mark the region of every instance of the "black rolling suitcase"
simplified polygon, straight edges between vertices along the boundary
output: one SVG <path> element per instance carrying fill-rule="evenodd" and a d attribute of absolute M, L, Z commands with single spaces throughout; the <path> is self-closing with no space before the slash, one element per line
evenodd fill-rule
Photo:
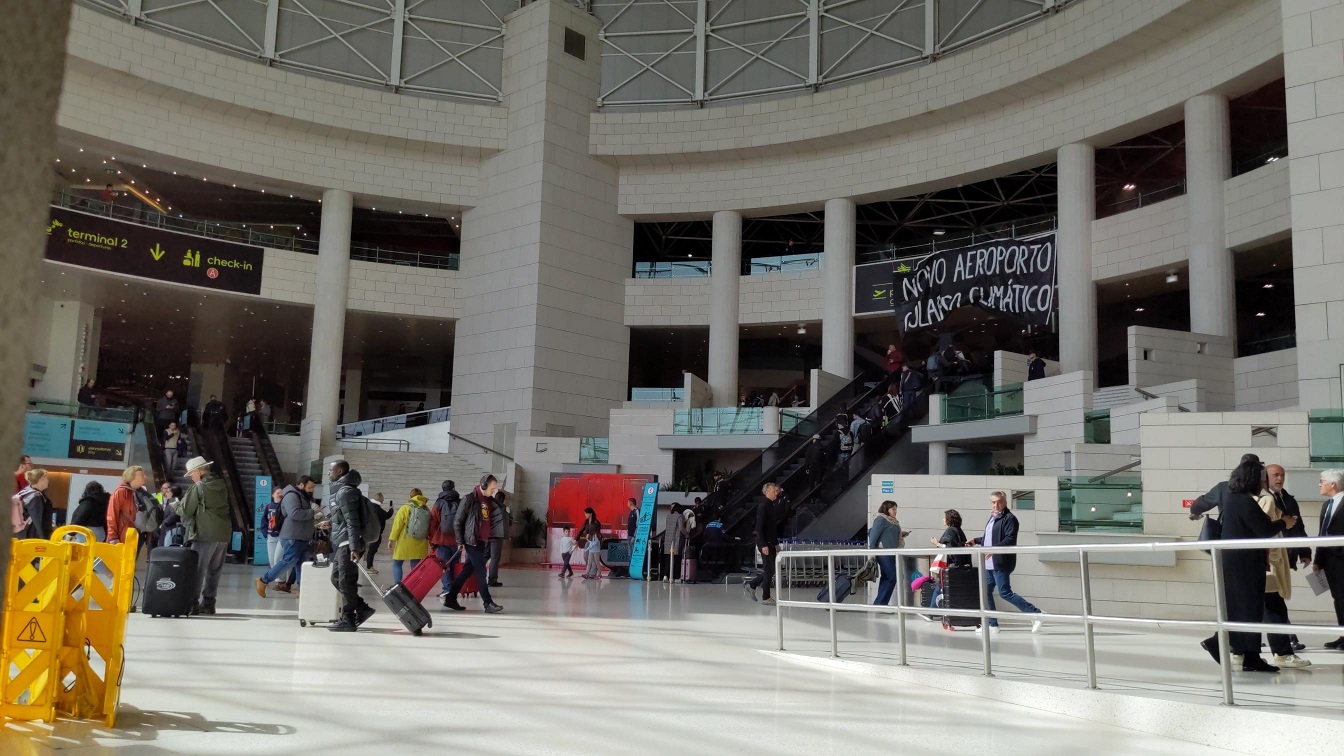
<path fill-rule="evenodd" d="M 941 594 L 940 598 L 941 606 L 946 608 L 976 610 L 980 608 L 979 592 L 980 588 L 977 570 L 970 566 L 949 566 L 941 570 Z M 960 627 L 974 627 L 980 624 L 979 618 L 970 616 L 944 616 L 942 622 L 944 628 L 953 629 Z"/>
<path fill-rule="evenodd" d="M 404 627 L 414 635 L 421 635 L 425 627 L 432 627 L 432 618 L 428 611 L 403 584 L 397 583 L 388 592 L 383 592 L 361 563 L 358 568 L 365 578 L 380 596 L 387 608 L 395 614 Z"/>
<path fill-rule="evenodd" d="M 149 556 L 148 574 L 143 590 L 142 613 L 154 617 L 168 616 L 173 617 L 189 615 L 196 598 L 193 593 L 197 575 L 198 553 L 186 547 L 160 547 L 152 550 Z"/>

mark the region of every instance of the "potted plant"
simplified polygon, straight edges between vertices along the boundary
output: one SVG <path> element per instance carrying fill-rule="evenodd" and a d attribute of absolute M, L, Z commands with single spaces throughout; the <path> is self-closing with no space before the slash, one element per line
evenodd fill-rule
<path fill-rule="evenodd" d="M 540 564 L 544 561 L 545 521 L 537 516 L 532 508 L 524 508 L 521 513 L 521 520 L 518 527 L 518 533 L 513 540 L 513 545 L 511 563 L 518 564 Z"/>

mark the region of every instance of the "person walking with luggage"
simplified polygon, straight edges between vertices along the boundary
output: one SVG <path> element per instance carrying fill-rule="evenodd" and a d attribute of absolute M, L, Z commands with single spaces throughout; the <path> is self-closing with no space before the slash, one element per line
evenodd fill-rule
<path fill-rule="evenodd" d="M 126 531 L 135 529 L 137 506 L 135 491 L 145 483 L 147 476 L 141 466 L 131 466 L 124 470 L 121 477 L 121 482 L 112 494 L 110 498 L 106 516 L 106 535 L 108 544 L 119 544 L 124 542 Z"/>
<path fill-rule="evenodd" d="M 185 471 L 194 484 L 186 492 L 178 508 L 182 520 L 186 527 L 186 537 L 191 549 L 198 555 L 198 570 L 192 593 L 194 603 L 191 614 L 215 615 L 218 586 L 232 529 L 226 483 L 211 471 L 212 463 L 199 456 L 188 461 Z"/>
<path fill-rule="evenodd" d="M 962 518 L 958 511 L 954 509 L 944 511 L 944 520 L 945 530 L 939 538 L 930 538 L 932 545 L 947 548 L 961 548 L 965 546 L 968 540 L 962 528 Z M 972 567 L 970 555 L 948 555 L 942 560 L 947 567 Z M 930 608 L 936 608 L 941 595 L 941 588 L 936 583 L 930 601 Z M 932 615 L 925 618 L 932 620 Z"/>
<path fill-rule="evenodd" d="M 897 503 L 887 499 L 879 507 L 878 513 L 870 527 L 868 538 L 868 548 L 873 549 L 903 548 L 905 544 L 905 537 L 909 535 L 909 531 L 902 531 L 897 516 Z M 876 605 L 888 605 L 898 582 L 896 559 L 894 555 L 882 555 L 876 557 L 880 573 L 877 596 L 875 601 Z"/>
<path fill-rule="evenodd" d="M 267 586 L 273 581 L 287 575 L 285 580 L 275 586 L 275 590 L 285 593 L 291 593 L 293 583 L 300 583 L 302 563 L 307 559 L 315 533 L 314 514 L 311 504 L 311 496 L 316 484 L 310 476 L 302 476 L 297 483 L 281 490 L 279 507 L 281 522 L 278 534 L 279 546 L 278 555 L 264 575 L 256 579 L 255 587 L 258 594 L 265 599 Z"/>
<path fill-rule="evenodd" d="M 496 506 L 494 496 L 498 489 L 498 482 L 495 476 L 487 474 L 482 478 L 480 483 L 460 506 L 454 519 L 454 533 L 462 553 L 461 560 L 467 565 L 455 578 L 443 603 L 446 608 L 458 611 L 466 610 L 457 602 L 457 597 L 465 583 L 473 574 L 477 575 L 480 592 L 486 613 L 496 613 L 502 611 L 503 607 L 495 603 L 490 594 L 488 582 L 485 580 L 490 538 L 492 533 L 491 518 L 495 516 Z"/>
<path fill-rule="evenodd" d="M 787 510 L 787 499 L 779 485 L 772 482 L 765 484 L 761 490 L 766 500 L 759 504 L 756 515 L 755 546 L 762 556 L 763 571 L 750 581 L 744 583 L 744 590 L 749 598 L 754 602 L 762 600 L 768 605 L 774 603 L 771 594 L 773 586 L 779 543 L 778 535 L 780 524 L 784 521 Z M 762 594 L 759 600 L 756 591 L 763 587 Z"/>
<path fill-rule="evenodd" d="M 358 471 L 351 469 L 347 460 L 337 460 L 329 466 L 328 477 L 330 482 L 328 496 L 330 517 L 331 541 L 334 548 L 331 580 L 342 597 L 339 616 L 328 629 L 334 632 L 354 632 L 375 613 L 375 609 L 360 597 L 358 591 L 358 562 L 364 556 L 365 548 L 366 516 L 375 516 L 365 511 L 364 498 L 359 489 L 362 479 Z"/>
<path fill-rule="evenodd" d="M 495 493 L 496 515 L 491 521 L 490 558 L 488 565 L 488 586 L 493 587 L 504 587 L 498 577 L 500 565 L 502 560 L 503 546 L 506 537 L 511 526 L 511 514 L 506 503 L 506 495 L 502 490 Z"/>
<path fill-rule="evenodd" d="M 393 550 L 392 560 L 394 581 L 399 583 L 403 581 L 405 567 L 413 568 L 428 555 L 429 547 L 428 536 L 432 517 L 427 499 L 419 488 L 413 488 L 410 492 L 409 501 L 397 510 L 389 537 L 389 545 Z"/>
<path fill-rule="evenodd" d="M 462 499 L 455 487 L 455 482 L 451 480 L 444 480 L 441 491 L 431 509 L 430 533 L 429 540 L 438 558 L 448 567 L 441 580 L 442 592 L 439 597 L 445 597 L 449 594 L 453 576 L 452 566 L 457 560 L 458 554 L 457 543 L 453 528 L 453 522 Z"/>
<path fill-rule="evenodd" d="M 560 540 L 559 545 L 560 555 L 562 559 L 562 568 L 559 575 L 560 579 L 573 576 L 574 572 L 571 565 L 571 560 L 575 546 L 575 541 L 571 534 L 571 528 L 567 527 L 563 529 L 563 535 Z"/>
<path fill-rule="evenodd" d="M 995 555 L 991 553 L 984 556 L 986 576 L 986 609 L 995 611 L 994 594 L 996 587 L 1002 599 L 1010 603 L 1025 614 L 1041 613 L 1038 608 L 1012 590 L 1010 577 L 1016 566 L 1016 555 L 1008 553 Z M 969 541 L 964 545 L 990 547 L 995 546 L 1008 547 L 1017 546 L 1019 523 L 1008 507 L 1007 495 L 1001 491 L 991 493 L 992 512 L 982 536 Z M 998 619 L 990 617 L 988 622 L 991 632 L 998 632 Z M 1040 620 L 1033 620 L 1031 628 L 1033 634 L 1040 631 L 1042 624 Z M 976 632 L 982 632 L 984 628 L 978 628 Z"/>

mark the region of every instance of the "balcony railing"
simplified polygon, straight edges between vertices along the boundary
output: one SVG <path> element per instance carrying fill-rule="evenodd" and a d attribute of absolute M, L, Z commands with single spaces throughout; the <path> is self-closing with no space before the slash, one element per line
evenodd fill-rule
<path fill-rule="evenodd" d="M 1310 452 L 1310 462 L 1314 467 L 1323 468 L 1344 466 L 1344 410 L 1336 409 L 1315 409 L 1309 411 L 1308 421 Z"/>
<path fill-rule="evenodd" d="M 1116 215 L 1152 205 L 1176 197 L 1184 195 L 1186 191 L 1186 185 L 1184 179 L 1166 186 L 1146 190 L 1141 192 L 1135 191 L 1120 200 L 1097 208 L 1096 217 L 1102 218 Z"/>
<path fill-rule="evenodd" d="M 671 403 L 684 401 L 684 388 L 635 388 L 631 387 L 631 401 L 642 402 L 664 402 Z"/>
<path fill-rule="evenodd" d="M 295 251 L 307 254 L 317 254 L 319 241 L 315 238 L 270 233 L 238 223 L 177 217 L 142 206 L 120 205 L 65 189 L 54 197 L 51 205 L 140 225 L 209 238 L 269 248 Z M 425 268 L 458 270 L 460 266 L 459 253 L 433 254 L 390 249 L 353 243 L 350 248 L 350 260 Z"/>
<path fill-rule="evenodd" d="M 1007 224 L 997 224 L 978 230 L 955 230 L 943 235 L 934 235 L 930 241 L 889 246 L 858 251 L 856 262 L 860 264 L 926 256 L 939 251 L 953 250 L 983 242 L 1007 238 L 1022 239 L 1051 232 L 1057 227 L 1057 217 L 1052 216 Z"/>
<path fill-rule="evenodd" d="M 663 261 L 659 262 L 637 261 L 634 268 L 634 278 L 705 278 L 711 276 L 712 264 L 710 260 L 687 260 L 685 261 Z M 822 258 L 822 252 L 752 258 L 747 261 L 745 275 L 759 275 L 771 273 L 813 270 L 819 269 Z"/>
<path fill-rule="evenodd" d="M 1059 531 L 1064 532 L 1095 531 L 1138 532 L 1143 531 L 1142 486 L 1141 477 L 1132 475 L 1113 475 L 1100 482 L 1086 476 L 1059 477 Z"/>
<path fill-rule="evenodd" d="M 674 418 L 674 435 L 711 435 L 756 434 L 763 433 L 765 408 L 737 407 L 727 408 L 702 408 L 686 410 L 676 410 Z"/>
<path fill-rule="evenodd" d="M 950 423 L 986 420 L 1004 416 L 1019 415 L 1023 414 L 1023 387 L 1021 383 L 1009 384 L 989 391 L 980 384 L 967 383 L 957 393 L 942 395 L 941 422 Z"/>
<path fill-rule="evenodd" d="M 439 408 L 344 424 L 337 426 L 337 438 L 358 437 L 376 433 L 445 422 L 450 421 L 451 411 L 449 407 Z"/>
<path fill-rule="evenodd" d="M 28 400 L 27 405 L 27 412 L 81 419 L 130 423 L 135 419 L 136 411 L 135 407 L 100 407 L 80 405 L 76 403 L 41 400 Z"/>
<path fill-rule="evenodd" d="M 583 464 L 607 464 L 609 460 L 610 448 L 610 439 L 601 437 L 582 437 L 580 446 L 579 462 Z"/>

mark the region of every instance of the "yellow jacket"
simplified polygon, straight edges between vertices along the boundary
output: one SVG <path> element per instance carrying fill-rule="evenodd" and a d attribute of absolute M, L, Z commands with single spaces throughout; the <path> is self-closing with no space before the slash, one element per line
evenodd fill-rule
<path fill-rule="evenodd" d="M 427 508 L 427 499 L 422 496 L 415 496 L 406 504 L 399 508 L 394 517 L 393 524 L 389 540 L 395 542 L 392 558 L 396 560 L 416 560 L 423 559 L 428 555 L 429 545 L 429 538 L 415 539 L 405 534 L 412 507 L 423 509 Z"/>
<path fill-rule="evenodd" d="M 1266 577 L 1266 593 L 1279 593 L 1284 600 L 1289 600 L 1291 596 L 1291 565 L 1287 550 L 1283 548 L 1267 549 L 1269 568 L 1269 573 Z M 1277 520 L 1283 518 L 1283 513 L 1278 507 L 1275 498 L 1267 493 L 1258 498 L 1258 504 L 1272 520 Z M 1276 538 L 1283 537 L 1281 532 Z"/>

